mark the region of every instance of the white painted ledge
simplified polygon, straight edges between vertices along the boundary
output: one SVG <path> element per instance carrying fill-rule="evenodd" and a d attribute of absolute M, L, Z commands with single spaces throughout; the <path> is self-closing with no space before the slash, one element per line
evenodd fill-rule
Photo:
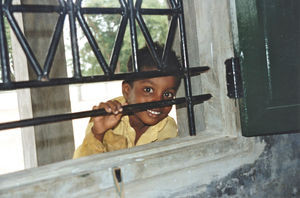
<path fill-rule="evenodd" d="M 129 197 L 148 192 L 149 197 L 159 192 L 174 193 L 182 188 L 196 184 L 206 184 L 215 177 L 219 177 L 245 163 L 249 163 L 257 158 L 263 149 L 264 145 L 253 147 L 253 139 L 248 139 L 240 137 L 232 137 L 220 135 L 216 132 L 208 131 L 194 137 L 176 138 L 164 141 L 137 147 L 130 149 L 90 156 L 74 160 L 70 160 L 14 173 L 0 176 L 0 197 L 36 197 L 79 197 L 89 195 L 109 197 L 116 197 L 112 176 L 112 167 L 121 167 L 125 190 L 125 192 Z M 254 148 L 259 150 L 259 152 L 253 152 Z M 220 169 L 221 164 L 228 163 Z"/>

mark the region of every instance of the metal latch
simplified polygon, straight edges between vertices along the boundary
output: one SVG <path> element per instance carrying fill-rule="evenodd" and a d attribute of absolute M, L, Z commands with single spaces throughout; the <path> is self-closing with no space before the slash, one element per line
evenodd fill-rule
<path fill-rule="evenodd" d="M 242 80 L 241 75 L 240 62 L 239 58 L 235 57 L 231 57 L 233 58 L 227 59 L 225 62 L 226 68 L 226 72 L 227 90 L 227 94 L 229 98 L 235 98 L 235 99 L 243 97 L 243 91 Z"/>

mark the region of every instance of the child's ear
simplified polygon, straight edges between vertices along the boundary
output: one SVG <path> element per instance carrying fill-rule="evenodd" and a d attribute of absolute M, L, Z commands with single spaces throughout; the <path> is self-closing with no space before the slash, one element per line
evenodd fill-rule
<path fill-rule="evenodd" d="M 128 82 L 124 81 L 122 83 L 122 93 L 126 101 L 127 102 L 129 98 L 129 94 L 131 90 L 131 86 Z"/>

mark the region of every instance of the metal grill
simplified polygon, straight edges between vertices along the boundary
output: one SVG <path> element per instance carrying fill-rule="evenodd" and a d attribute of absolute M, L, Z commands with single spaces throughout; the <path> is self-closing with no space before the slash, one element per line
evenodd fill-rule
<path fill-rule="evenodd" d="M 191 76 L 197 75 L 209 69 L 207 66 L 189 68 L 185 29 L 183 7 L 182 0 L 169 0 L 170 9 L 142 9 L 142 0 L 137 0 L 134 5 L 133 0 L 119 0 L 120 8 L 82 7 L 82 0 L 77 0 L 74 2 L 71 0 L 58 0 L 59 5 L 16 5 L 12 4 L 12 0 L 0 0 L 0 39 L 2 82 L 0 85 L 0 90 L 12 90 L 24 88 L 29 88 L 72 84 L 132 79 L 163 76 L 174 74 L 181 76 L 184 80 L 185 92 L 185 97 L 171 100 L 139 104 L 129 105 L 124 107 L 124 114 L 156 107 L 185 103 L 188 111 L 188 119 L 190 135 L 196 135 L 193 105 L 207 101 L 211 96 L 210 94 L 192 96 L 191 81 Z M 13 14 L 18 12 L 43 13 L 57 13 L 59 15 L 43 67 L 39 64 Z M 106 14 L 121 15 L 121 21 L 112 52 L 111 58 L 109 63 L 106 62 L 98 46 L 84 17 L 86 14 Z M 11 76 L 8 47 L 4 23 L 4 17 L 6 17 L 24 52 L 29 63 L 36 75 L 36 80 L 20 81 L 12 81 L 10 77 Z M 74 72 L 72 77 L 64 78 L 49 78 L 49 74 L 53 66 L 52 64 L 63 28 L 66 16 L 68 16 L 69 20 Z M 158 56 L 154 47 L 154 43 L 147 27 L 143 19 L 143 15 L 167 15 L 171 17 L 168 34 L 162 58 Z M 84 33 L 104 74 L 95 76 L 82 76 L 80 67 L 76 20 Z M 104 109 L 89 111 L 54 115 L 4 123 L 0 123 L 0 130 L 4 129 L 29 126 L 48 123 L 106 114 Z M 161 71 L 140 72 L 137 63 L 137 48 L 138 48 L 136 27 L 139 26 L 155 61 Z M 119 74 L 115 73 L 116 67 L 122 44 L 126 28 L 129 24 L 130 31 L 132 54 L 133 72 Z M 175 33 L 178 28 L 180 33 L 180 40 L 182 63 L 182 67 L 179 71 L 172 73 L 164 71 L 163 63 L 171 49 L 175 37 Z"/>

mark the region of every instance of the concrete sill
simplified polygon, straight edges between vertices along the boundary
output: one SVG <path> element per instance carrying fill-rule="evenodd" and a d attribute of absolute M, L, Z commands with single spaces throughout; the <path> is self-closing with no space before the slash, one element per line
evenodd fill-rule
<path fill-rule="evenodd" d="M 39 197 L 43 195 L 47 196 L 61 194 L 79 196 L 96 193 L 98 196 L 100 192 L 115 192 L 112 176 L 112 167 L 120 167 L 122 171 L 123 181 L 125 186 L 135 183 L 141 183 L 152 178 L 160 178 L 164 175 L 170 175 L 178 173 L 183 170 L 195 169 L 193 168 L 202 166 L 202 171 L 208 168 L 203 165 L 205 164 L 228 158 L 239 155 L 244 156 L 251 152 L 253 143 L 252 139 L 248 139 L 240 137 L 232 137 L 221 135 L 217 132 L 211 131 L 207 131 L 201 133 L 195 137 L 176 138 L 164 141 L 137 147 L 130 149 L 90 156 L 74 160 L 69 160 L 40 167 L 0 176 L 0 193 L 1 197 L 10 197 L 17 194 L 29 193 L 33 197 Z M 186 180 L 185 185 L 190 183 Z"/>

